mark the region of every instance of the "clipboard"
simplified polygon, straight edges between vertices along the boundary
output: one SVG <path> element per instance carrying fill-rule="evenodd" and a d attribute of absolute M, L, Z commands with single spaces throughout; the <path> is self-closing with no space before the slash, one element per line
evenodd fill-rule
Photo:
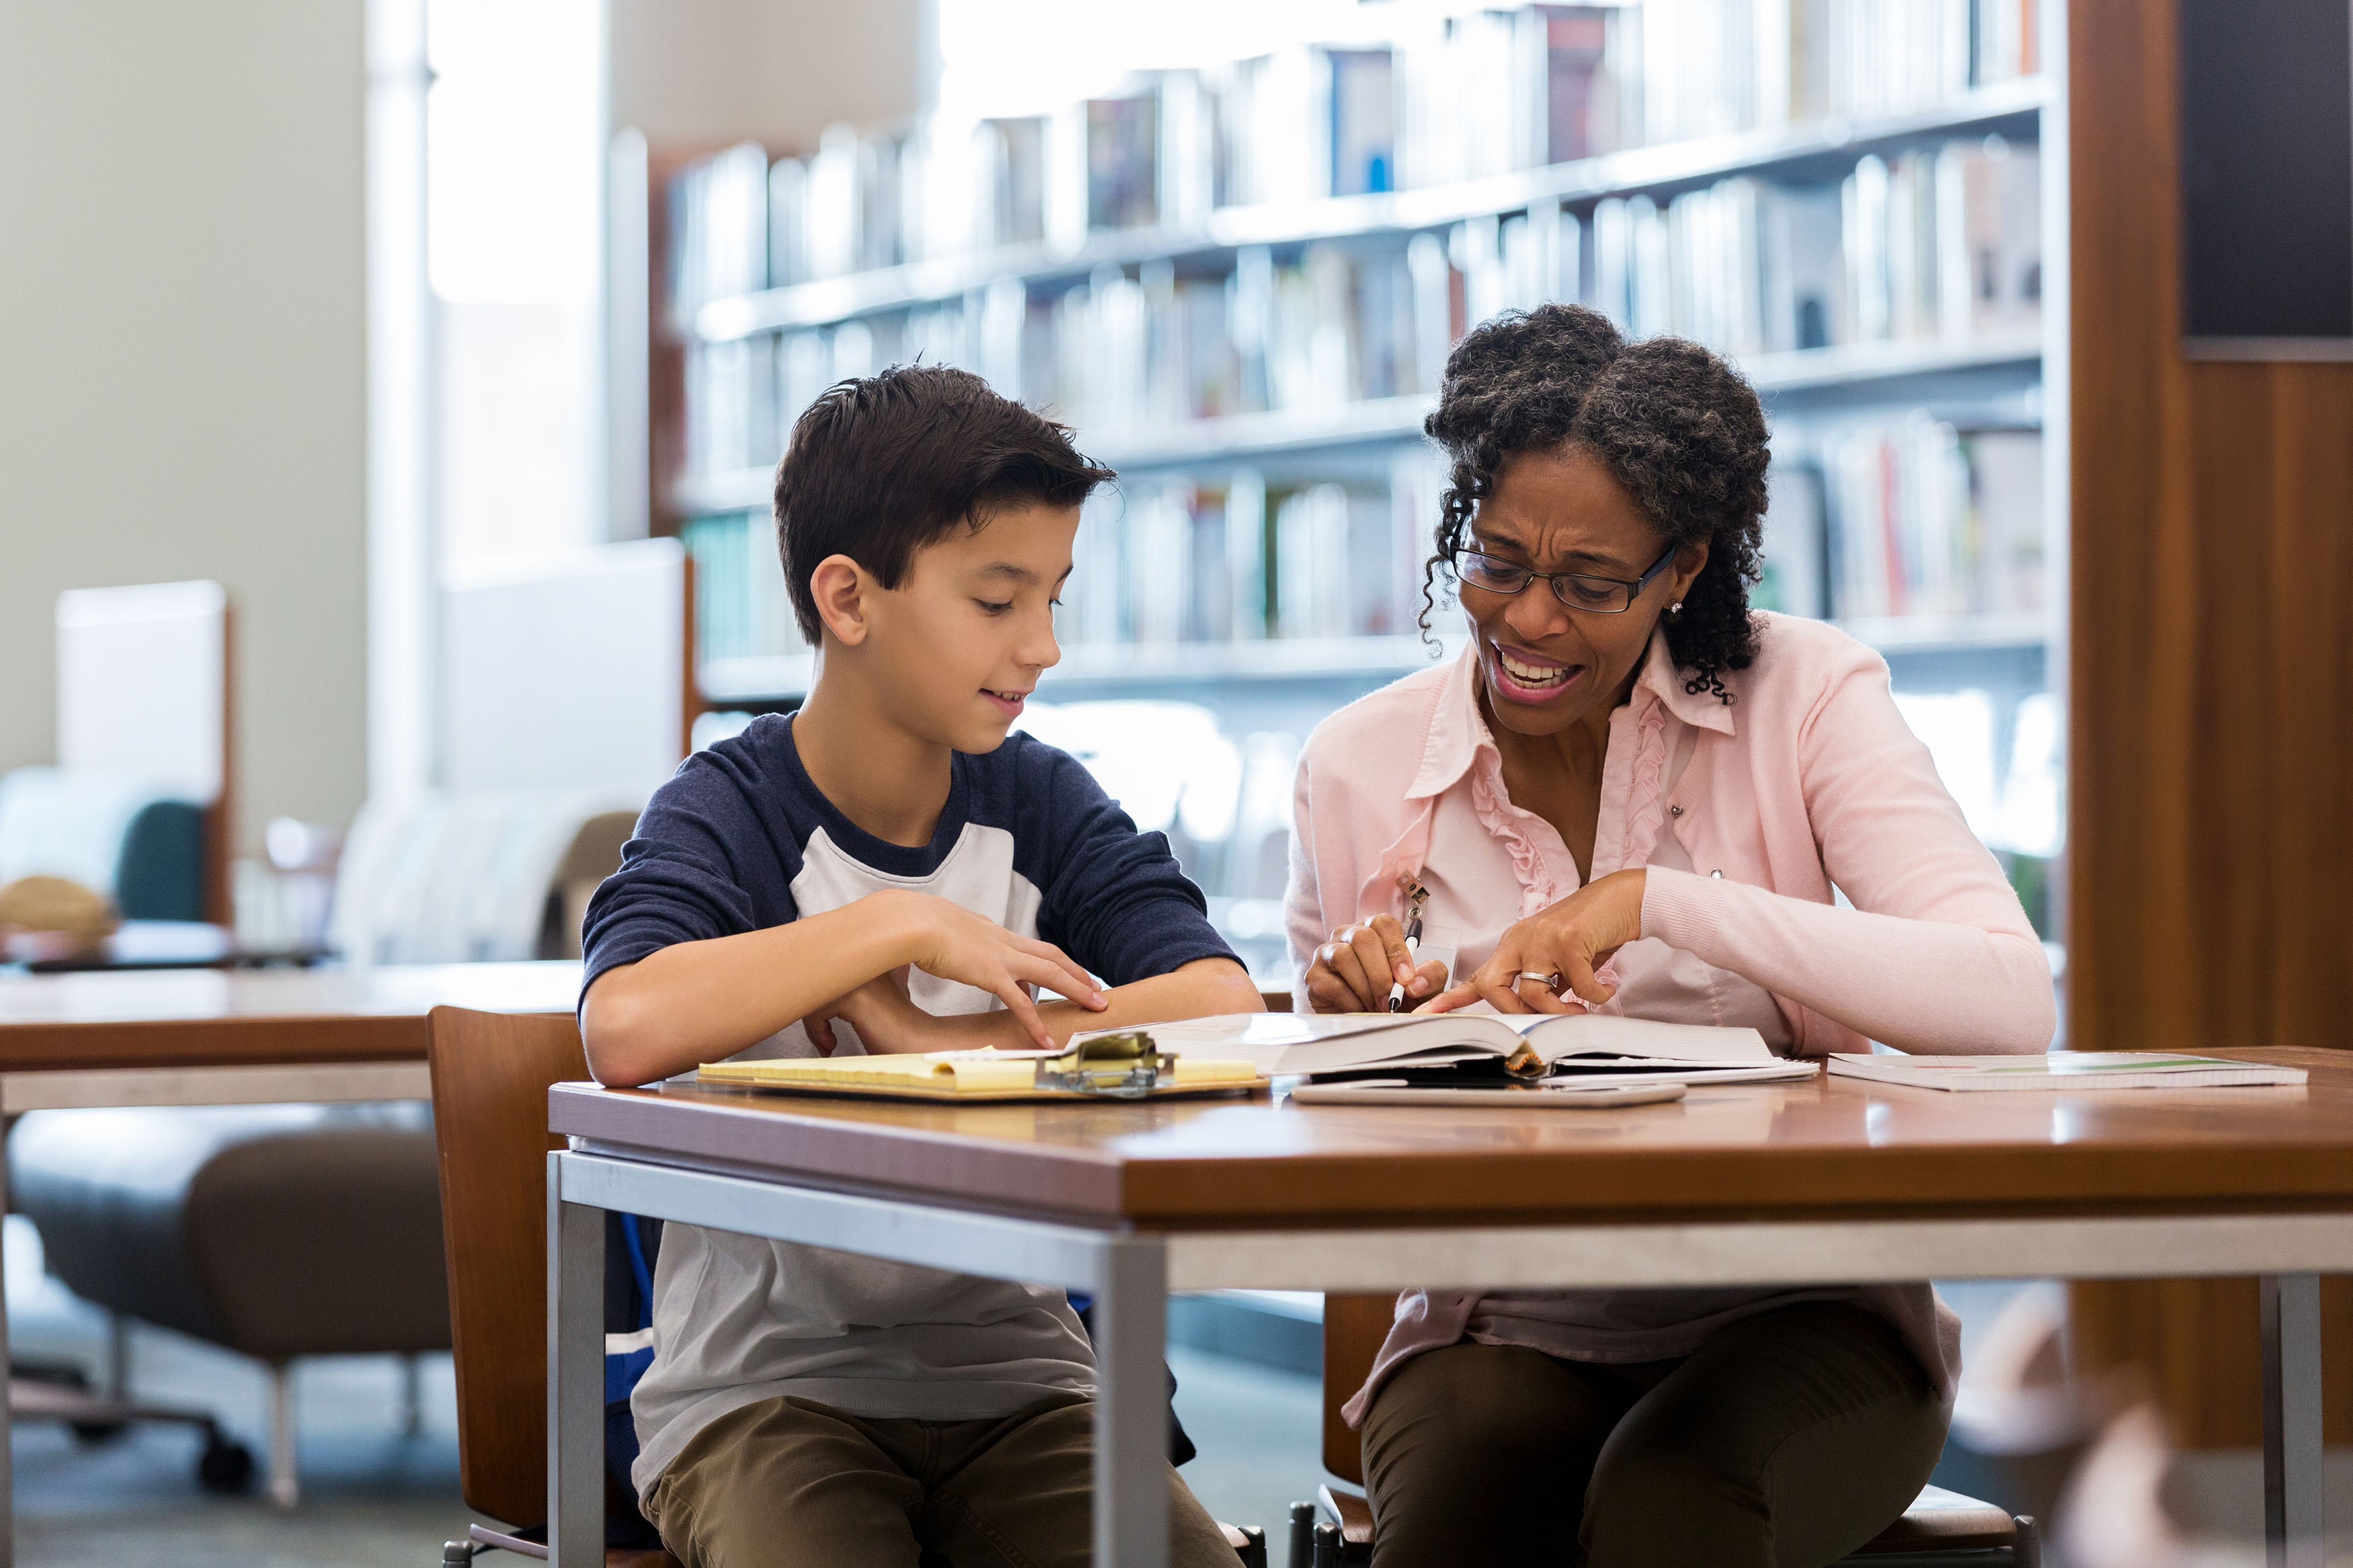
<path fill-rule="evenodd" d="M 1032 1104 L 1111 1103 L 1252 1095 L 1270 1088 L 1271 1079 L 1159 1086 L 1138 1094 L 1112 1097 L 1082 1090 L 1036 1088 L 997 1090 L 959 1090 L 875 1085 L 829 1085 L 807 1083 L 762 1083 L 704 1079 L 698 1075 L 693 1086 L 748 1094 L 772 1094 L 828 1099 L 863 1099 L 951 1105 L 1025 1103 Z"/>
<path fill-rule="evenodd" d="M 776 1059 L 703 1064 L 692 1079 L 697 1086 L 759 1092 L 916 1100 L 933 1103 L 1050 1102 L 1186 1098 L 1255 1093 L 1271 1080 L 1241 1061 L 1199 1064 L 1211 1069 L 1187 1083 L 1176 1055 L 1161 1051 L 1146 1030 L 1123 1030 L 1083 1038 L 1059 1050 L 938 1052 L 919 1058 L 866 1057 Z"/>

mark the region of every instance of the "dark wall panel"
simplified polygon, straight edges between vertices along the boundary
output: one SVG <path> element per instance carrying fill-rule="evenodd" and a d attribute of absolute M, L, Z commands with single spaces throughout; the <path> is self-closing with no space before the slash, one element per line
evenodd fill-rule
<path fill-rule="evenodd" d="M 2177 126 L 2177 0 L 2070 0 L 2072 555 L 2069 1040 L 2084 1049 L 2353 1045 L 2353 363 L 2203 363 L 2185 357 Z M 2159 1393 L 2180 1441 L 2205 1447 L 2260 1441 L 2253 1289 L 2248 1281 L 2081 1285 L 2074 1289 L 2074 1351 L 2086 1365 L 2137 1363 Z M 2326 1306 L 2331 1441 L 2353 1440 L 2353 1281 L 2331 1281 Z"/>
<path fill-rule="evenodd" d="M 2353 354 L 2353 2 L 2338 0 L 2179 0 L 2180 180 L 2185 332 L 2194 339 L 2340 340 Z"/>

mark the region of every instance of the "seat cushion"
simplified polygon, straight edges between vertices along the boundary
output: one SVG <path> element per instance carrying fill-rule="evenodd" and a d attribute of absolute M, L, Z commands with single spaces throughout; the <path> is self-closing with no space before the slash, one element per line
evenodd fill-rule
<path fill-rule="evenodd" d="M 1926 1487 L 1904 1515 L 1853 1555 L 1857 1558 L 1927 1552 L 1946 1552 L 2011 1547 L 2017 1538 L 2015 1518 L 2000 1508 L 1936 1486 Z"/>
<path fill-rule="evenodd" d="M 1924 1489 L 1905 1514 L 1849 1560 L 1908 1553 L 1971 1552 L 2011 1547 L 2017 1541 L 2017 1521 L 1999 1507 L 1932 1485 Z M 1374 1531 L 1372 1512 L 1365 1497 L 1324 1485 L 1318 1495 L 1324 1513 L 1340 1525 L 1344 1562 L 1369 1561 Z"/>
<path fill-rule="evenodd" d="M 272 1106 L 37 1111 L 22 1117 L 8 1141 L 14 1205 L 39 1228 L 49 1270 L 78 1294 L 102 1306 L 275 1363 L 305 1354 L 396 1352 L 448 1349 L 450 1338 L 435 1144 L 428 1118 L 419 1106 Z"/>

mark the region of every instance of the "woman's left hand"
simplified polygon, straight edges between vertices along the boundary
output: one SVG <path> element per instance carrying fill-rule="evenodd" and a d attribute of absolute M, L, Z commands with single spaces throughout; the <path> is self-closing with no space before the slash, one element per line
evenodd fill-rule
<path fill-rule="evenodd" d="M 1469 978 L 1439 995 L 1419 1011 L 1448 1012 L 1483 999 L 1503 1014 L 1566 1013 L 1573 1010 L 1559 994 L 1564 988 L 1588 1006 L 1607 1003 L 1616 989 L 1599 982 L 1595 973 L 1622 944 L 1641 938 L 1646 873 L 1637 867 L 1602 877 L 1567 898 L 1510 927 L 1500 939 L 1493 956 Z"/>

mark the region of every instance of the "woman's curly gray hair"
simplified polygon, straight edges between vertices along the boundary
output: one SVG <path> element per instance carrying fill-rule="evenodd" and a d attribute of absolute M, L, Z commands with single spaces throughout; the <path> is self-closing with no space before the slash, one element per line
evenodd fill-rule
<path fill-rule="evenodd" d="M 1506 311 L 1472 331 L 1448 357 L 1439 405 L 1424 426 L 1451 464 L 1432 555 L 1425 568 L 1421 625 L 1427 633 L 1438 569 L 1463 546 L 1468 527 L 1506 463 L 1517 454 L 1576 446 L 1599 457 L 1663 539 L 1682 547 L 1707 543 L 1709 559 L 1683 599 L 1682 614 L 1664 622 L 1670 652 L 1686 677 L 1686 689 L 1731 700 L 1719 677 L 1751 664 L 1758 638 L 1747 592 L 1761 577 L 1761 547 L 1769 451 L 1763 411 L 1750 384 L 1722 358 L 1694 342 L 1667 336 L 1629 342 L 1604 315 L 1581 306 L 1549 304 L 1530 311 Z"/>

